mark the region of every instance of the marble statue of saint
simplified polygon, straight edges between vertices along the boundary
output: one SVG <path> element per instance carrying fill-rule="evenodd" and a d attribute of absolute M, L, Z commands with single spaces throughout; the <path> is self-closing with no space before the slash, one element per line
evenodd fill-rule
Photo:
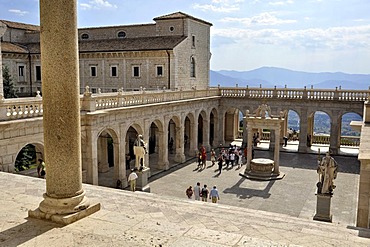
<path fill-rule="evenodd" d="M 332 195 L 333 191 L 336 187 L 334 184 L 334 179 L 336 179 L 337 175 L 338 166 L 336 161 L 335 161 L 333 157 L 330 156 L 329 152 L 327 152 L 325 157 L 322 158 L 317 169 L 317 173 L 319 174 L 318 193 L 321 194 L 328 194 Z"/>
<path fill-rule="evenodd" d="M 147 146 L 146 142 L 143 139 L 142 135 L 137 135 L 137 139 L 135 141 L 134 146 L 135 164 L 135 168 L 136 168 L 140 170 L 143 168 L 145 163 L 144 162 L 145 154 L 147 153 L 146 149 L 147 150 L 146 146 Z"/>

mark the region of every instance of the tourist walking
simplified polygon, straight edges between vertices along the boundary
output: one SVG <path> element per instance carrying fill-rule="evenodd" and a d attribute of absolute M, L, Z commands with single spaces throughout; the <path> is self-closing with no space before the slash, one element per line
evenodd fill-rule
<path fill-rule="evenodd" d="M 241 167 L 243 164 L 243 159 L 242 161 L 243 155 L 242 157 L 242 152 L 240 151 L 238 155 L 238 168 L 242 168 Z"/>
<path fill-rule="evenodd" d="M 138 177 L 138 175 L 136 173 L 136 168 L 134 169 L 132 169 L 130 174 L 128 178 L 128 183 L 129 181 L 131 191 L 135 192 L 136 190 L 136 181 Z"/>
<path fill-rule="evenodd" d="M 192 199 L 193 191 L 192 186 L 189 186 L 188 190 L 187 188 L 186 190 L 186 194 L 189 199 Z"/>
<path fill-rule="evenodd" d="M 221 174 L 223 163 L 224 161 L 223 156 L 221 153 L 218 158 L 218 166 L 219 174 Z"/>
<path fill-rule="evenodd" d="M 211 151 L 211 159 L 212 165 L 213 167 L 216 161 L 216 154 L 213 148 Z"/>
<path fill-rule="evenodd" d="M 194 199 L 199 201 L 200 200 L 200 196 L 201 192 L 200 182 L 197 182 L 196 186 L 195 186 L 193 191 L 194 193 Z"/>
<path fill-rule="evenodd" d="M 212 201 L 212 203 L 217 203 L 218 200 L 220 200 L 219 194 L 217 189 L 216 186 L 213 186 L 213 188 L 210 192 L 209 199 L 213 200 Z"/>
<path fill-rule="evenodd" d="M 208 196 L 209 192 L 209 189 L 208 191 L 207 186 L 205 183 L 204 187 L 203 187 L 201 192 L 202 196 L 202 201 L 208 202 L 207 201 Z"/>

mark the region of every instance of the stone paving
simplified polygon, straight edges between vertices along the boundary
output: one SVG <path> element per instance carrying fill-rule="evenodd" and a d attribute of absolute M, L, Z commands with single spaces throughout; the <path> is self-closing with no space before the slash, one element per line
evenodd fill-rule
<path fill-rule="evenodd" d="M 283 179 L 271 182 L 251 181 L 238 176 L 244 169 L 223 170 L 221 176 L 216 176 L 215 167 L 209 167 L 201 171 L 196 170 L 196 164 L 191 162 L 174 167 L 169 171 L 152 177 L 150 183 L 152 193 L 134 192 L 84 184 L 85 191 L 92 203 L 101 202 L 102 209 L 94 214 L 67 226 L 58 225 L 50 222 L 28 218 L 27 212 L 37 208 L 45 191 L 45 180 L 31 177 L 0 172 L 0 246 L 141 246 L 307 246 L 370 246 L 370 230 L 354 227 L 358 179 L 358 161 L 352 157 L 335 157 L 340 165 L 340 170 L 336 183 L 337 187 L 332 202 L 333 224 L 311 220 L 316 210 L 315 185 L 317 179 L 316 168 L 316 155 L 307 154 L 281 153 L 281 169 L 286 175 Z M 216 184 L 221 194 L 221 201 L 216 204 L 191 200 L 185 198 L 185 189 L 190 185 L 194 185 L 197 180 L 210 186 Z M 268 157 L 270 152 L 256 151 L 256 156 Z"/>

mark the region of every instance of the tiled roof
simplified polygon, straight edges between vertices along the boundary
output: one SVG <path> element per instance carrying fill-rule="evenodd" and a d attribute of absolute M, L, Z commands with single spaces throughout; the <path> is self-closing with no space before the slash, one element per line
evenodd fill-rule
<path fill-rule="evenodd" d="M 186 14 L 182 12 L 177 12 L 175 13 L 169 14 L 154 18 L 153 20 L 155 21 L 160 20 L 173 19 L 177 19 L 188 18 L 201 22 L 209 25 L 212 26 L 212 23 L 207 22 L 203 20 L 196 18 L 190 15 Z"/>
<path fill-rule="evenodd" d="M 103 52 L 126 51 L 137 51 L 160 50 L 170 50 L 176 47 L 179 43 L 183 41 L 186 37 L 182 36 L 161 36 L 157 37 L 151 37 L 133 38 L 101 40 L 81 41 L 79 43 L 79 52 Z M 28 53 L 28 51 L 33 54 L 37 54 L 40 53 L 40 44 L 36 43 L 24 44 L 20 45 L 7 42 L 1 42 L 1 48 L 3 52 L 16 53 Z"/>
<path fill-rule="evenodd" d="M 3 53 L 28 53 L 27 47 L 16 44 L 8 42 L 1 42 L 1 49 Z"/>
<path fill-rule="evenodd" d="M 4 20 L 0 20 L 0 22 L 2 22 L 7 26 L 11 28 L 27 30 L 32 31 L 40 31 L 40 27 L 36 25 L 21 23 L 15 22 Z"/>
<path fill-rule="evenodd" d="M 186 37 L 182 36 L 160 36 L 156 37 L 151 37 L 131 38 L 108 40 L 79 41 L 79 48 L 80 52 L 85 52 L 102 51 L 100 52 L 109 51 L 133 51 L 156 50 L 161 50 L 172 49 L 176 47 L 179 43 L 183 41 Z"/>

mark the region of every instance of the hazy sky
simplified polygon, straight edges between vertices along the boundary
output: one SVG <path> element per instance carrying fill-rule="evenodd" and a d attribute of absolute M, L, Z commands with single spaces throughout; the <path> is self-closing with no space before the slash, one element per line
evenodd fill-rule
<path fill-rule="evenodd" d="M 271 66 L 303 71 L 316 72 L 326 71 L 370 74 L 370 0 L 215 0 L 78 0 L 78 26 L 83 27 L 135 24 L 154 23 L 152 18 L 175 12 L 180 11 L 212 23 L 211 32 L 211 70 L 249 70 L 265 66 Z M 39 25 L 39 0 L 0 0 L 0 19 L 8 20 Z"/>

